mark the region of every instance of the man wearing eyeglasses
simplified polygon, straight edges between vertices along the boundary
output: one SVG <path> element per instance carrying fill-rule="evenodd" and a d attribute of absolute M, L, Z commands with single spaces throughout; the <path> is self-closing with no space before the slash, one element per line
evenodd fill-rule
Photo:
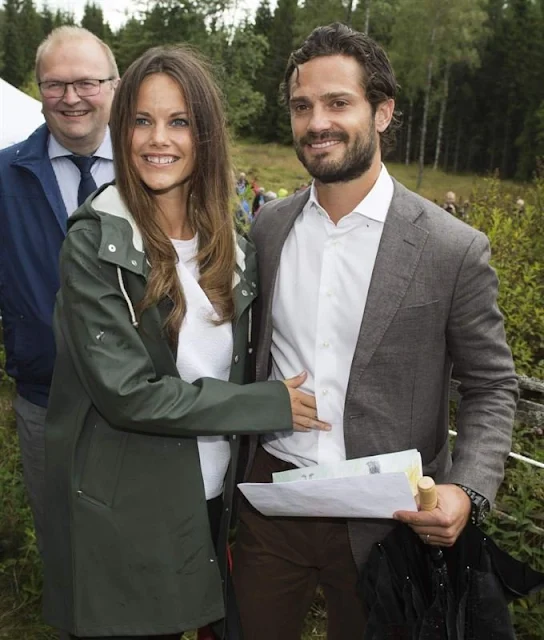
<path fill-rule="evenodd" d="M 24 478 L 34 519 L 38 547 L 42 552 L 41 539 L 43 517 L 47 510 L 43 500 L 44 480 L 44 423 L 55 354 L 54 338 L 51 325 L 58 282 L 58 259 L 61 245 L 65 236 L 67 219 L 91 192 L 114 177 L 112 152 L 108 126 L 111 105 L 119 73 L 110 48 L 89 31 L 78 27 L 61 27 L 54 30 L 39 47 L 36 56 L 36 76 L 41 95 L 43 112 L 46 122 L 25 141 L 0 151 L 0 223 L 3 239 L 0 249 L 0 308 L 2 315 L 7 373 L 15 379 L 17 392 L 14 407 L 23 463 Z"/>

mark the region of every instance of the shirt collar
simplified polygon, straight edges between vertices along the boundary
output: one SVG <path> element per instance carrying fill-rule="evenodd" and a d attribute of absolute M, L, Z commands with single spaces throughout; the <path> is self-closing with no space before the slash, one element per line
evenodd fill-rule
<path fill-rule="evenodd" d="M 74 155 L 71 151 L 67 149 L 57 141 L 53 134 L 50 134 L 48 144 L 48 155 L 51 160 L 62 157 Z M 101 144 L 93 155 L 93 156 L 108 160 L 113 161 L 113 155 L 110 131 L 108 126 L 105 135 Z"/>
<path fill-rule="evenodd" d="M 382 164 L 379 176 L 375 183 L 367 195 L 357 204 L 352 213 L 356 213 L 379 222 L 384 223 L 391 203 L 394 189 L 393 182 L 385 166 Z M 310 190 L 308 205 L 313 205 L 320 214 L 328 215 L 319 203 L 315 186 L 315 181 L 313 181 Z"/>

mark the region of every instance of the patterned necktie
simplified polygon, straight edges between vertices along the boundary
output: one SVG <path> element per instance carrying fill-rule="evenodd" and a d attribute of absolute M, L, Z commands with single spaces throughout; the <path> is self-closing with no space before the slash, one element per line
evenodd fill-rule
<path fill-rule="evenodd" d="M 78 191 L 78 207 L 82 204 L 89 195 L 97 189 L 96 183 L 91 173 L 91 168 L 97 159 L 95 156 L 82 156 L 70 155 L 72 156 L 67 156 L 76 166 L 79 170 L 81 175 Z"/>

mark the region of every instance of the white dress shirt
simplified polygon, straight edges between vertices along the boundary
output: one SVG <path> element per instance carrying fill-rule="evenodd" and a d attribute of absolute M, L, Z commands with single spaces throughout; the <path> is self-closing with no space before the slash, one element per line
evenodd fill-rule
<path fill-rule="evenodd" d="M 67 156 L 75 154 L 62 146 L 50 133 L 48 145 L 48 152 L 66 210 L 69 217 L 78 207 L 78 192 L 81 175 L 76 165 Z M 91 174 L 96 182 L 97 188 L 114 180 L 113 154 L 109 127 L 107 128 L 105 136 L 100 146 L 93 155 L 98 158 L 91 168 Z"/>
<path fill-rule="evenodd" d="M 199 283 L 199 268 L 195 258 L 198 250 L 197 237 L 188 241 L 171 240 L 178 255 L 177 272 L 186 299 L 187 311 L 180 330 L 176 364 L 181 378 L 189 384 L 202 377 L 211 377 L 225 381 L 229 379 L 233 347 L 232 322 L 215 325 L 210 321 L 218 316 Z M 206 497 L 207 501 L 221 495 L 230 459 L 230 446 L 225 436 L 198 436 L 197 441 Z"/>
<path fill-rule="evenodd" d="M 301 390 L 316 396 L 319 419 L 332 424 L 331 432 L 313 430 L 306 433 L 275 434 L 263 437 L 263 446 L 270 454 L 300 467 L 346 460 L 343 426 L 344 406 L 351 365 L 365 308 L 371 278 L 386 217 L 393 195 L 393 182 L 383 164 L 379 177 L 368 194 L 351 213 L 345 216 L 335 225 L 319 203 L 314 184 L 307 203 L 295 222 L 283 247 L 275 288 L 272 310 L 273 329 L 271 350 L 272 364 L 270 379 L 279 380 L 292 377 L 304 370 L 309 374 Z"/>

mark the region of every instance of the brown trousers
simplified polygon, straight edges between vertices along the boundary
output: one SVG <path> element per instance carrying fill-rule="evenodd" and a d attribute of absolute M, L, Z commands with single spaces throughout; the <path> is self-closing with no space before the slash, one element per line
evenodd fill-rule
<path fill-rule="evenodd" d="M 300 640 L 305 618 L 312 604 L 317 586 L 321 585 L 327 606 L 327 640 L 346 640 L 352 637 L 362 637 L 365 624 L 363 605 L 357 591 L 358 575 L 351 551 L 346 520 L 321 518 L 285 518 L 261 516 L 245 499 L 241 507 L 233 560 L 233 578 L 241 618 L 244 640 Z M 272 473 L 292 469 L 293 465 L 279 460 L 259 446 L 250 476 L 249 482 L 270 482 Z"/>

